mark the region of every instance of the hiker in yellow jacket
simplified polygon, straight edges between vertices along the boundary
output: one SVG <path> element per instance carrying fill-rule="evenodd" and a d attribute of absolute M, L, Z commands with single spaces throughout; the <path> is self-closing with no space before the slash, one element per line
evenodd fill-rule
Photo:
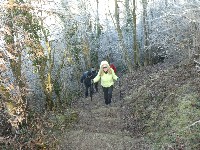
<path fill-rule="evenodd" d="M 97 75 L 93 80 L 94 83 L 99 82 L 97 81 L 101 80 L 101 84 L 103 88 L 105 103 L 107 105 L 111 103 L 114 81 L 115 79 L 117 82 L 118 78 L 115 74 L 113 69 L 111 68 L 110 67 L 108 62 L 106 61 L 102 61 L 100 65 L 100 69 Z"/>

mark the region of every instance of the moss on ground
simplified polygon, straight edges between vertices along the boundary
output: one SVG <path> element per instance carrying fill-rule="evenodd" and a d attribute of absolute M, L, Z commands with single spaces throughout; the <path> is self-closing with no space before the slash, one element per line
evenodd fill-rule
<path fill-rule="evenodd" d="M 144 136 L 147 141 L 153 145 L 154 149 L 166 149 L 170 148 L 177 149 L 200 149 L 200 123 L 198 122 L 200 119 L 200 109 L 199 105 L 200 101 L 199 88 L 200 83 L 199 82 L 198 76 L 195 76 L 195 72 L 192 72 L 191 67 L 186 68 L 184 64 L 184 66 L 177 69 L 173 69 L 165 71 L 154 73 L 150 75 L 143 79 L 144 84 L 134 88 L 130 93 L 132 93 L 125 98 L 126 103 L 131 107 L 132 115 L 136 123 L 137 130 L 139 130 L 140 136 Z M 129 123 L 131 126 L 131 121 Z"/>

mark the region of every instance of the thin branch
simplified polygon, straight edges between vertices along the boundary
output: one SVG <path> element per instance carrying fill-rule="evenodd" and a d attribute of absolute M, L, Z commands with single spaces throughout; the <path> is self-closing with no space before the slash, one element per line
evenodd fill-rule
<path fill-rule="evenodd" d="M 194 60 L 194 63 L 198 65 L 199 68 L 200 66 L 200 62 L 199 62 L 196 60 Z"/>
<path fill-rule="evenodd" d="M 190 125 L 185 128 L 189 128 L 193 126 L 198 123 L 200 123 L 200 120 L 197 121 Z"/>

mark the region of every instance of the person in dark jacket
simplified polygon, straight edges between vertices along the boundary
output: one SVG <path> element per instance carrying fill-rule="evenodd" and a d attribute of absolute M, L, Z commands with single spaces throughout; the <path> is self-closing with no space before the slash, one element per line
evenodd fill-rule
<path fill-rule="evenodd" d="M 85 98 L 89 97 L 88 96 L 88 90 L 90 90 L 90 97 L 93 92 L 93 90 L 91 84 L 91 80 L 93 79 L 93 75 L 91 71 L 90 70 L 85 72 L 84 72 L 82 76 L 81 77 L 81 83 L 84 83 L 85 87 Z"/>
<path fill-rule="evenodd" d="M 93 67 L 91 68 L 92 78 L 93 80 L 97 75 L 98 74 L 97 70 Z M 95 84 L 94 82 L 94 87 L 96 92 L 98 92 L 98 82 L 96 82 Z"/>

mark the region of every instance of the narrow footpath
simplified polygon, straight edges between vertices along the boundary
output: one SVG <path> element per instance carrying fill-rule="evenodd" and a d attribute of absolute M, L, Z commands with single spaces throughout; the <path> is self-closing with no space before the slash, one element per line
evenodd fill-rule
<path fill-rule="evenodd" d="M 79 114 L 79 118 L 77 123 L 62 137 L 61 142 L 60 148 L 64 150 L 122 150 L 146 150 L 150 149 L 145 143 L 143 139 L 135 138 L 133 133 L 129 133 L 126 129 L 126 122 L 125 118 L 126 118 L 123 114 L 123 106 L 124 100 L 120 100 L 119 95 L 119 87 L 117 86 L 114 88 L 112 102 L 110 106 L 105 105 L 101 88 L 99 93 L 95 93 L 93 96 L 93 100 L 91 101 L 90 97 L 81 99 L 73 106 L 75 110 L 77 110 Z"/>

